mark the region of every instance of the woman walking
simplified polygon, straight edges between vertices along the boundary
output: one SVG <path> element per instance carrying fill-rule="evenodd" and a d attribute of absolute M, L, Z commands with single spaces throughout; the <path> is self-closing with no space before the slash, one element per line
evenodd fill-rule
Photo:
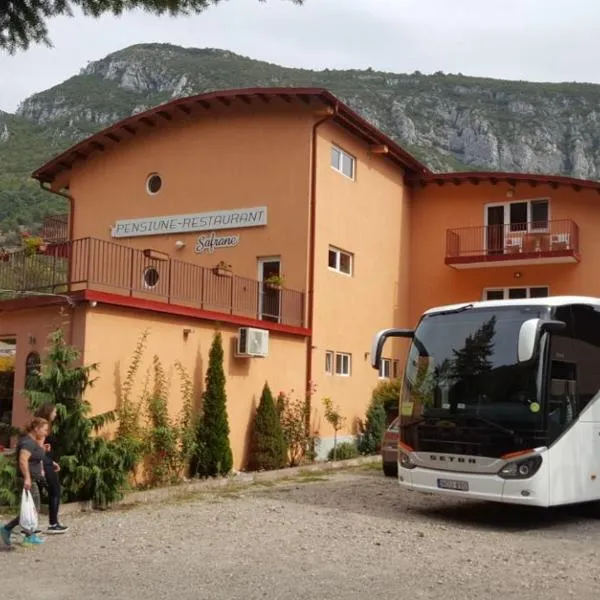
<path fill-rule="evenodd" d="M 35 411 L 35 416 L 47 420 L 50 425 L 50 431 L 44 441 L 45 456 L 43 462 L 45 477 L 45 485 L 48 495 L 49 517 L 49 526 L 47 530 L 47 534 L 54 534 L 65 533 L 69 528 L 60 524 L 58 518 L 61 490 L 59 476 L 60 468 L 56 461 L 57 456 L 55 454 L 56 440 L 52 432 L 52 426 L 57 414 L 56 406 L 51 403 L 45 403 Z"/>
<path fill-rule="evenodd" d="M 43 441 L 49 432 L 49 421 L 35 416 L 25 429 L 25 435 L 22 436 L 17 445 L 17 461 L 20 473 L 19 482 L 25 490 L 30 491 L 38 514 L 40 509 L 40 495 L 39 486 L 43 484 L 43 464 L 44 456 Z M 11 531 L 19 524 L 20 516 L 19 515 L 0 529 L 0 537 L 7 546 L 11 546 Z M 44 541 L 37 536 L 36 532 L 24 530 L 25 536 L 24 544 L 40 544 Z"/>

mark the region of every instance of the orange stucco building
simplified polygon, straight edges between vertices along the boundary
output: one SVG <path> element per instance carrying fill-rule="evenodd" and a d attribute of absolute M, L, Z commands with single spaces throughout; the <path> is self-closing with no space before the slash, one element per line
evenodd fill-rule
<path fill-rule="evenodd" d="M 413 325 L 422 311 L 432 305 L 488 297 L 574 293 L 600 295 L 591 271 L 600 243 L 593 233 L 599 209 L 598 183 L 561 178 L 495 173 L 435 174 L 325 90 L 282 88 L 225 91 L 180 99 L 123 120 L 66 151 L 33 174 L 50 192 L 64 194 L 71 206 L 69 219 L 48 227 L 48 243 L 34 282 L 20 280 L 18 290 L 51 293 L 0 302 L 0 338 L 17 340 L 12 422 L 19 426 L 27 416 L 21 393 L 31 352 L 43 352 L 47 333 L 61 322 L 86 363 L 99 362 L 101 375 L 89 398 L 97 412 L 115 407 L 119 380 L 144 329 L 150 332 L 147 361 L 156 353 L 167 366 L 180 360 L 201 387 L 213 332 L 217 326 L 224 334 L 229 418 L 235 467 L 244 466 L 248 425 L 263 384 L 300 396 L 312 387 L 313 425 L 321 437 L 320 455 L 328 453 L 333 435 L 324 420 L 321 399 L 330 396 L 346 418 L 344 436 L 353 435 L 357 418 L 362 418 L 378 379 L 400 375 L 403 342 L 391 343 L 380 374 L 370 369 L 369 354 L 374 333 L 383 327 Z M 262 356 L 240 356 L 240 337 Z M 180 405 L 177 380 L 172 382 L 172 414 Z M 15 266 L 17 255 L 0 264 L 0 272 Z"/>

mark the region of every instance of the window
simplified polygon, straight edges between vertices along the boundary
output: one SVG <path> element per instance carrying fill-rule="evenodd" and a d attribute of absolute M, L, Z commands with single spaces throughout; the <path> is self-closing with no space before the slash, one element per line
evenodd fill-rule
<path fill-rule="evenodd" d="M 548 228 L 549 205 L 547 200 L 538 200 L 530 202 L 530 226 L 532 230 L 544 230 Z"/>
<path fill-rule="evenodd" d="M 145 269 L 143 277 L 145 287 L 150 288 L 154 288 L 158 284 L 160 277 L 158 270 L 154 267 L 150 266 Z"/>
<path fill-rule="evenodd" d="M 352 275 L 353 269 L 353 255 L 347 252 L 331 247 L 330 246 L 328 256 L 328 264 L 329 268 L 338 272 L 348 275 Z"/>
<path fill-rule="evenodd" d="M 391 359 L 387 358 L 382 358 L 381 361 L 379 371 L 379 377 L 382 378 L 388 378 L 390 377 L 391 367 L 391 363 L 392 363 Z"/>
<path fill-rule="evenodd" d="M 331 351 L 326 351 L 325 356 L 325 370 L 326 374 L 333 374 L 333 365 L 334 353 Z"/>
<path fill-rule="evenodd" d="M 333 351 L 325 351 L 325 372 L 330 375 L 349 376 L 351 375 L 351 354 L 347 353 L 337 353 Z"/>
<path fill-rule="evenodd" d="M 343 376 L 351 376 L 351 355 L 346 353 L 336 353 L 335 358 L 335 374 Z"/>
<path fill-rule="evenodd" d="M 506 288 L 486 289 L 484 290 L 483 299 L 487 300 L 520 299 L 549 297 L 549 287 L 540 286 L 538 287 L 524 287 Z"/>
<path fill-rule="evenodd" d="M 332 145 L 331 152 L 331 166 L 335 169 L 343 174 L 350 179 L 354 179 L 355 162 L 355 158 L 338 147 Z"/>
<path fill-rule="evenodd" d="M 511 232 L 520 231 L 534 231 L 547 230 L 549 225 L 549 201 L 546 199 L 517 202 L 513 202 L 509 204 L 509 223 Z"/>
<path fill-rule="evenodd" d="M 382 358 L 379 370 L 379 378 L 383 378 L 387 379 L 392 378 L 398 378 L 399 372 L 399 361 L 394 359 L 386 358 Z"/>
<path fill-rule="evenodd" d="M 146 182 L 146 187 L 148 194 L 152 195 L 156 195 L 160 190 L 162 186 L 162 180 L 159 174 L 154 173 L 149 175 Z"/>

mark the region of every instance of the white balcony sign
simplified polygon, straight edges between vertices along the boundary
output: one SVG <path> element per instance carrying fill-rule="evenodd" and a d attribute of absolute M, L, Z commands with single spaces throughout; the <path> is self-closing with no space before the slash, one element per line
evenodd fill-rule
<path fill-rule="evenodd" d="M 267 207 L 259 207 L 217 211 L 201 213 L 142 218 L 117 221 L 112 229 L 112 238 L 125 238 L 145 236 L 188 233 L 193 232 L 254 227 L 267 225 Z"/>
<path fill-rule="evenodd" d="M 201 254 L 205 252 L 212 254 L 214 253 L 215 249 L 236 247 L 239 244 L 240 238 L 239 234 L 219 236 L 214 231 L 207 235 L 203 235 L 199 236 L 194 250 L 197 254 Z"/>

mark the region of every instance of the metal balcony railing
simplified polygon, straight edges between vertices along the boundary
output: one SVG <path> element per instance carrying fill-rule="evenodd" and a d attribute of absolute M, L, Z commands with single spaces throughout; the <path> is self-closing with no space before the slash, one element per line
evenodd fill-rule
<path fill-rule="evenodd" d="M 4 299 L 16 296 L 13 292 L 38 292 L 67 293 L 87 289 L 131 296 L 279 323 L 294 326 L 304 326 L 304 293 L 290 289 L 273 287 L 266 283 L 201 266 L 169 258 L 158 253 L 144 251 L 94 238 L 85 238 L 47 246 L 44 253 L 28 253 L 22 250 L 1 256 L 0 264 L 0 297 Z"/>
<path fill-rule="evenodd" d="M 540 223 L 527 223 L 460 228 L 447 230 L 446 241 L 446 263 L 484 260 L 493 261 L 559 257 L 577 257 L 579 253 L 579 226 L 571 220 L 557 220 Z"/>
<path fill-rule="evenodd" d="M 42 226 L 40 230 L 40 236 L 45 242 L 52 243 L 63 242 L 68 241 L 69 236 L 68 227 L 69 215 L 66 214 L 48 216 L 43 219 Z"/>

